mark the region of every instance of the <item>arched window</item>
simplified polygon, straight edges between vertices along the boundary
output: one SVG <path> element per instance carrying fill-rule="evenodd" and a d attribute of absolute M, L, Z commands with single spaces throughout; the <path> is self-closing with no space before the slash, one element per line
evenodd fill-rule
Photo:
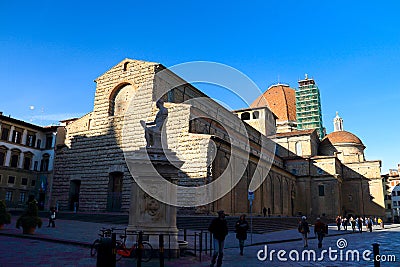
<path fill-rule="evenodd" d="M 135 92 L 134 87 L 130 84 L 125 83 L 115 89 L 114 90 L 111 94 L 109 100 L 109 116 L 123 116 L 126 112 L 128 108 L 133 96 Z"/>
<path fill-rule="evenodd" d="M 25 152 L 27 153 L 24 153 L 24 157 L 23 168 L 26 170 L 30 170 L 31 168 L 32 163 L 33 153 L 29 152 Z"/>
<path fill-rule="evenodd" d="M 0 166 L 4 166 L 5 165 L 5 161 L 7 153 L 8 148 L 5 146 L 0 146 Z"/>
<path fill-rule="evenodd" d="M 18 168 L 19 162 L 21 151 L 22 150 L 16 149 L 12 149 L 11 152 L 10 167 Z"/>

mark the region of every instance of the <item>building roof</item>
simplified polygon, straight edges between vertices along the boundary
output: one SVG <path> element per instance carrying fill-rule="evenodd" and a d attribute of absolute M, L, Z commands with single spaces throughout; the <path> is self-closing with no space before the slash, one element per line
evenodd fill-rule
<path fill-rule="evenodd" d="M 278 117 L 278 121 L 296 121 L 296 111 L 295 94 L 295 90 L 284 84 L 277 84 L 271 86 L 249 106 L 255 108 L 259 107 L 268 106 L 271 111 Z"/>
<path fill-rule="evenodd" d="M 349 132 L 345 131 L 335 131 L 325 136 L 322 141 L 322 144 L 327 143 L 328 141 L 332 144 L 349 143 L 360 145 L 363 145 L 362 141 L 355 135 Z"/>
<path fill-rule="evenodd" d="M 0 122 L 3 122 L 25 127 L 39 131 L 46 132 L 52 132 L 56 131 L 58 126 L 48 126 L 44 127 L 30 123 L 8 116 L 3 115 L 3 112 L 0 112 Z"/>
<path fill-rule="evenodd" d="M 317 131 L 314 129 L 310 129 L 306 130 L 301 130 L 289 132 L 276 133 L 276 137 L 286 137 L 295 136 L 306 135 L 310 135 L 315 131 Z"/>

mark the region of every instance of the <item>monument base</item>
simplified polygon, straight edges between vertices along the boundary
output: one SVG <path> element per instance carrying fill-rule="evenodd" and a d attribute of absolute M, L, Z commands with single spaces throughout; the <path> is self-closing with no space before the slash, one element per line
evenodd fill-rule
<path fill-rule="evenodd" d="M 148 241 L 158 257 L 160 249 L 159 243 L 161 234 L 164 238 L 164 252 L 166 257 L 179 257 L 178 230 L 176 226 L 176 207 L 165 203 L 176 203 L 176 192 L 172 190 L 166 185 L 165 180 L 172 184 L 177 181 L 179 168 L 184 163 L 177 158 L 175 153 L 168 149 L 152 148 L 143 148 L 130 154 L 126 161 L 135 180 L 132 184 L 131 204 L 127 232 L 128 236 L 137 237 L 138 230 L 143 232 L 143 241 Z M 171 202 L 164 203 L 156 199 L 167 199 Z M 138 185 L 146 186 L 146 192 Z M 138 240 L 131 240 L 135 242 Z"/>

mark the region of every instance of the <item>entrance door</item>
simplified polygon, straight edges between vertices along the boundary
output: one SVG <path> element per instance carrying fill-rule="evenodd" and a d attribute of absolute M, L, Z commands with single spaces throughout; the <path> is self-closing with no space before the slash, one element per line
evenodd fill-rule
<path fill-rule="evenodd" d="M 79 197 L 81 181 L 79 180 L 72 180 L 70 184 L 69 201 L 69 209 L 72 211 L 77 211 L 79 204 Z"/>
<path fill-rule="evenodd" d="M 108 195 L 107 206 L 107 210 L 113 212 L 117 212 L 121 210 L 122 195 L 122 191 L 123 173 L 121 172 L 114 172 L 109 174 Z"/>

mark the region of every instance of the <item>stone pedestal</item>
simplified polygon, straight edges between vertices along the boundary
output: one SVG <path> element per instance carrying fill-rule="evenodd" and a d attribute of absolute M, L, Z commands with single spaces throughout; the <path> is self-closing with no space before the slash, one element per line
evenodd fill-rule
<path fill-rule="evenodd" d="M 141 148 L 140 150 L 132 152 L 126 159 L 129 168 L 133 176 L 134 180 L 132 186 L 132 191 L 129 218 L 128 233 L 131 232 L 143 231 L 145 240 L 148 239 L 154 250 L 159 248 L 159 235 L 164 233 L 164 250 L 174 256 L 178 255 L 179 250 L 177 237 L 178 231 L 176 224 L 176 207 L 172 206 L 166 203 L 176 203 L 177 193 L 172 187 L 166 185 L 165 180 L 176 184 L 179 169 L 183 163 L 176 157 L 175 153 L 168 149 L 154 148 Z M 160 198 L 163 202 L 159 201 Z"/>

